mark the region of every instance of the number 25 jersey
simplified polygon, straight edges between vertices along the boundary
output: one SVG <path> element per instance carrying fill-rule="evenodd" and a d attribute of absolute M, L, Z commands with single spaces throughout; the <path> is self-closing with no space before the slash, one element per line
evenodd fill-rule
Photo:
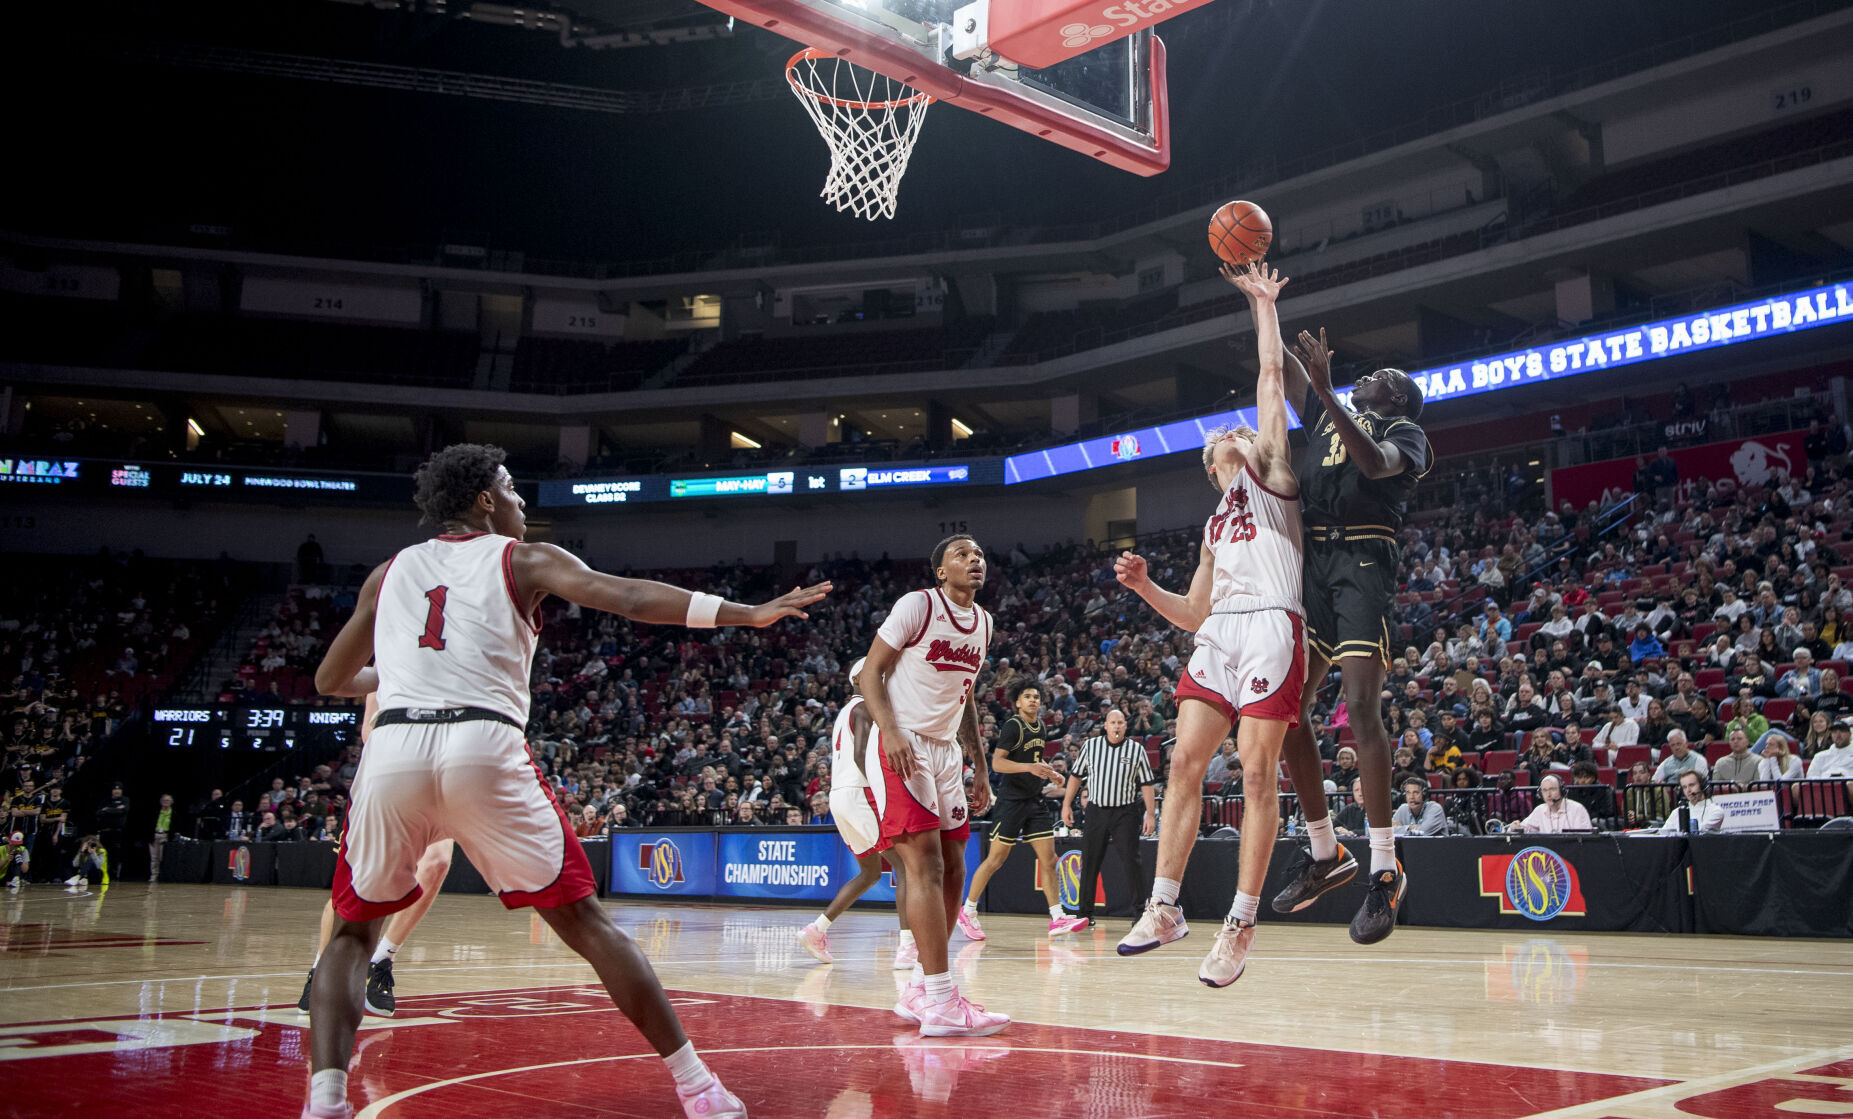
<path fill-rule="evenodd" d="M 381 709 L 479 707 L 498 712 L 525 726 L 529 712 L 531 663 L 540 629 L 538 616 L 524 616 L 518 601 L 511 562 L 515 539 L 488 533 L 443 535 L 399 551 L 388 564 L 380 584 L 374 627 L 375 663 L 380 674 L 378 698 Z"/>
<path fill-rule="evenodd" d="M 1300 501 L 1268 490 L 1248 466 L 1231 484 L 1204 529 L 1203 543 L 1211 552 L 1213 568 L 1210 609 L 1212 613 L 1243 613 L 1280 608 L 1303 617 L 1302 592 L 1303 552 Z"/>

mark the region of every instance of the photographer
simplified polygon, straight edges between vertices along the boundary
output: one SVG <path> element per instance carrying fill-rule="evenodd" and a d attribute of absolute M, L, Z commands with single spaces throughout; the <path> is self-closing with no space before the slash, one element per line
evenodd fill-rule
<path fill-rule="evenodd" d="M 111 884 L 107 864 L 107 854 L 100 842 L 99 836 L 92 834 L 83 837 L 71 863 L 75 873 L 64 882 L 68 886 L 77 887 L 95 883 L 105 887 Z"/>

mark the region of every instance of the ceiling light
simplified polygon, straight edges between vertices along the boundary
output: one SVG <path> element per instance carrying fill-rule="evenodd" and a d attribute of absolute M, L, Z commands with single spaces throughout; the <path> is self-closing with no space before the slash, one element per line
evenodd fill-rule
<path fill-rule="evenodd" d="M 189 417 L 186 423 L 189 432 L 196 437 L 202 437 L 205 433 L 203 429 L 198 423 L 196 419 Z"/>
<path fill-rule="evenodd" d="M 730 444 L 735 449 L 760 449 L 763 444 L 742 433 L 736 431 L 731 433 Z"/>
<path fill-rule="evenodd" d="M 954 418 L 950 420 L 951 428 L 956 438 L 969 438 L 973 433 L 973 429 L 958 419 Z"/>

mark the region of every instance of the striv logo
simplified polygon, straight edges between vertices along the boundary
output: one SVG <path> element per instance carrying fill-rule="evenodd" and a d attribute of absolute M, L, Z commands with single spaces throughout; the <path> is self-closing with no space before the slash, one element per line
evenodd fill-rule
<path fill-rule="evenodd" d="M 1262 695 L 1266 693 L 1269 686 L 1269 682 L 1267 678 L 1258 677 L 1251 679 L 1250 690 L 1257 695 Z"/>
<path fill-rule="evenodd" d="M 1117 28 L 1107 25 L 1089 25 L 1085 23 L 1077 22 L 1063 25 L 1058 32 L 1063 36 L 1063 47 L 1078 48 L 1087 46 L 1096 39 L 1104 39 L 1114 34 Z"/>

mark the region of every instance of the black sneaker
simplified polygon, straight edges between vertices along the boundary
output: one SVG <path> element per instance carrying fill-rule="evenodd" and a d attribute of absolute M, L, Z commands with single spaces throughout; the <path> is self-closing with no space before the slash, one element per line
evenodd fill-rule
<path fill-rule="evenodd" d="M 365 1008 L 368 1014 L 379 1017 L 393 1017 L 396 1004 L 393 992 L 394 984 L 392 962 L 389 958 L 373 963 L 370 967 L 365 999 Z"/>
<path fill-rule="evenodd" d="M 1406 890 L 1407 880 L 1399 865 L 1397 869 L 1380 872 L 1372 877 L 1362 906 L 1351 922 L 1350 935 L 1354 942 L 1361 944 L 1374 944 L 1386 938 L 1395 928 L 1398 907 Z"/>
<path fill-rule="evenodd" d="M 1289 883 L 1272 899 L 1271 906 L 1276 913 L 1291 913 L 1307 908 L 1326 892 L 1349 882 L 1358 872 L 1358 862 L 1341 844 L 1338 854 L 1327 860 L 1317 860 L 1312 857 L 1310 846 L 1301 846 L 1298 850 L 1298 861 L 1289 873 Z"/>
<path fill-rule="evenodd" d="M 310 1004 L 311 994 L 314 978 L 314 968 L 312 967 L 309 972 L 296 1008 L 305 1015 L 310 1013 Z"/>

